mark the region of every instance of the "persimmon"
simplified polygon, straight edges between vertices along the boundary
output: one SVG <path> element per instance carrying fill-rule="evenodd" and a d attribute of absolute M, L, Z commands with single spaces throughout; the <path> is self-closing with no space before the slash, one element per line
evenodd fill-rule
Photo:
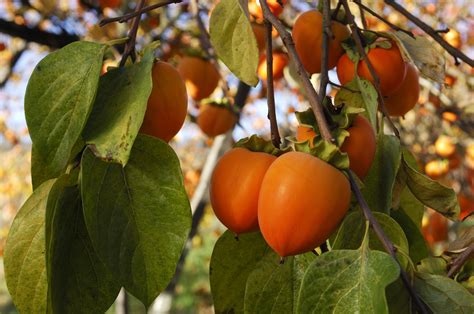
<path fill-rule="evenodd" d="M 385 106 L 390 116 L 403 116 L 409 111 L 414 108 L 418 101 L 420 93 L 419 77 L 418 72 L 415 66 L 411 64 L 407 64 L 407 69 L 405 78 L 402 83 L 399 89 L 394 92 L 391 96 L 387 97 L 384 101 Z"/>
<path fill-rule="evenodd" d="M 210 201 L 215 214 L 220 221 L 230 230 L 237 234 L 255 231 L 259 230 L 258 215 L 258 201 L 260 189 L 264 176 L 271 164 L 275 161 L 276 157 L 267 153 L 259 152 L 253 152 L 244 148 L 234 148 L 223 155 L 216 165 L 211 178 L 210 187 Z"/>
<path fill-rule="evenodd" d="M 438 242 L 446 241 L 448 236 L 448 220 L 444 216 L 437 212 L 431 209 L 428 209 L 428 213 L 427 218 L 423 219 L 422 228 L 422 232 L 425 239 L 431 246 Z"/>
<path fill-rule="evenodd" d="M 369 121 L 364 117 L 360 115 L 357 115 L 352 124 L 347 130 L 349 132 L 349 136 L 345 139 L 340 148 L 342 151 L 347 153 L 350 161 L 350 169 L 358 175 L 362 179 L 366 176 L 372 164 L 375 157 L 376 145 L 376 140 L 375 133 Z M 317 134 L 310 128 L 299 125 L 296 138 L 299 141 L 303 141 L 310 140 L 310 147 L 314 146 L 311 141 Z"/>
<path fill-rule="evenodd" d="M 185 82 L 188 93 L 193 100 L 198 101 L 211 95 L 218 85 L 220 78 L 220 74 L 212 63 L 199 57 L 194 57 L 186 56 L 180 60 L 177 68 Z"/>
<path fill-rule="evenodd" d="M 273 61 L 272 65 L 273 71 L 273 79 L 276 80 L 283 78 L 283 72 L 288 63 L 288 57 L 285 53 L 281 52 L 273 52 Z M 260 58 L 257 72 L 260 79 L 265 82 L 267 79 L 267 74 L 266 55 L 267 54 L 263 53 Z"/>
<path fill-rule="evenodd" d="M 230 109 L 223 106 L 218 106 L 210 104 L 202 104 L 200 108 L 199 114 L 197 118 L 197 123 L 202 131 L 209 137 L 214 137 L 221 134 L 225 133 L 233 127 L 237 121 L 236 115 Z"/>
<path fill-rule="evenodd" d="M 474 212 L 474 200 L 473 198 L 463 194 L 459 194 L 457 198 L 459 203 L 461 212 L 460 213 L 459 219 L 462 220 L 467 216 L 473 212 Z"/>
<path fill-rule="evenodd" d="M 436 152 L 439 156 L 447 158 L 453 155 L 456 151 L 456 146 L 453 142 L 451 138 L 447 136 L 439 136 L 435 142 L 435 150 Z"/>
<path fill-rule="evenodd" d="M 406 75 L 406 64 L 402 57 L 399 49 L 395 42 L 392 41 L 389 49 L 378 47 L 371 48 L 368 53 L 368 58 L 372 65 L 380 81 L 380 88 L 383 96 L 389 96 L 399 89 Z M 337 64 L 337 73 L 339 81 L 343 85 L 349 82 L 354 78 L 355 71 L 353 61 L 349 58 L 347 54 L 343 54 Z M 374 83 L 374 80 L 365 61 L 359 61 L 358 68 L 358 76 Z"/>
<path fill-rule="evenodd" d="M 292 32 L 296 50 L 307 72 L 312 74 L 321 72 L 322 46 L 322 14 L 316 10 L 310 10 L 299 15 L 295 22 Z M 335 67 L 339 59 L 344 52 L 341 42 L 350 36 L 349 29 L 344 25 L 335 21 L 331 21 L 331 28 L 334 38 L 329 42 L 328 68 L 331 69 Z"/>
<path fill-rule="evenodd" d="M 441 160 L 433 160 L 428 162 L 425 166 L 425 172 L 430 178 L 435 179 L 441 178 L 449 172 L 449 162 L 448 162 Z"/>
<path fill-rule="evenodd" d="M 253 16 L 259 21 L 263 21 L 264 17 L 263 18 L 263 13 L 259 0 L 250 0 L 248 4 L 249 13 Z M 278 17 L 283 11 L 284 7 L 283 7 L 286 3 L 288 1 L 284 0 L 267 0 L 267 3 L 271 12 L 276 16 Z"/>
<path fill-rule="evenodd" d="M 252 29 L 256 39 L 258 49 L 261 51 L 265 49 L 266 45 L 265 40 L 265 28 L 263 25 L 257 24 L 252 24 Z"/>
<path fill-rule="evenodd" d="M 122 2 L 122 0 L 99 0 L 99 6 L 103 9 L 107 7 L 110 8 L 117 8 L 121 6 Z"/>
<path fill-rule="evenodd" d="M 458 117 L 456 113 L 448 111 L 446 111 L 442 113 L 442 116 L 443 120 L 444 120 L 451 123 L 456 122 L 458 119 Z"/>
<path fill-rule="evenodd" d="M 453 29 L 451 29 L 445 34 L 443 34 L 443 38 L 452 46 L 458 49 L 461 48 L 462 44 L 462 41 L 461 36 L 459 32 Z"/>
<path fill-rule="evenodd" d="M 269 167 L 264 177 L 261 185 L 258 203 L 258 219 L 261 231 L 267 243 L 282 257 L 307 252 L 321 245 L 334 231 L 345 215 L 349 207 L 351 193 L 348 179 L 340 171 L 329 164 L 309 154 L 301 152 L 289 152 L 277 158 Z"/>
<path fill-rule="evenodd" d="M 187 115 L 187 100 L 186 87 L 183 80 L 177 70 L 172 66 L 165 62 L 158 61 L 153 65 L 152 72 L 152 79 L 153 85 L 151 93 L 148 100 L 147 107 L 143 123 L 140 130 L 142 133 L 157 137 L 167 142 L 175 136 L 181 128 Z"/>

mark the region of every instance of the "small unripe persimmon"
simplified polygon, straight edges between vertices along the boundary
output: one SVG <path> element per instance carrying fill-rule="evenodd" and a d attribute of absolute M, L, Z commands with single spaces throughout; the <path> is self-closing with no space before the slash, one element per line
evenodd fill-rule
<path fill-rule="evenodd" d="M 211 95 L 218 85 L 220 78 L 220 74 L 212 63 L 206 60 L 196 57 L 190 57 L 186 56 L 180 60 L 177 68 L 185 82 L 188 93 L 193 100 L 198 101 Z"/>
<path fill-rule="evenodd" d="M 211 178 L 210 187 L 210 199 L 214 212 L 219 220 L 230 230 L 237 234 L 255 231 L 259 230 L 258 215 L 258 201 L 261 185 L 265 174 L 270 166 L 276 158 L 275 156 L 261 152 L 253 152 L 244 148 L 234 148 L 223 155 L 216 165 Z"/>
<path fill-rule="evenodd" d="M 295 22 L 292 32 L 296 50 L 307 72 L 312 74 L 321 72 L 322 48 L 322 14 L 316 10 L 310 10 L 299 15 Z M 331 28 L 334 38 L 330 40 L 328 50 L 328 68 L 331 69 L 335 67 L 338 60 L 344 52 L 341 42 L 350 36 L 349 29 L 344 25 L 335 21 L 331 21 Z"/>
<path fill-rule="evenodd" d="M 288 62 L 288 57 L 285 53 L 281 52 L 274 52 L 273 55 L 272 70 L 273 68 L 273 79 L 276 80 L 283 78 L 284 69 L 287 65 L 289 61 Z M 262 54 L 260 58 L 257 72 L 260 79 L 265 82 L 267 79 L 267 73 L 266 54 Z"/>
<path fill-rule="evenodd" d="M 399 49 L 395 42 L 391 41 L 391 48 L 387 49 L 381 47 L 377 47 L 370 49 L 367 55 L 380 81 L 380 88 L 383 96 L 389 96 L 399 89 L 406 75 L 406 64 L 402 57 Z M 355 77 L 354 64 L 347 54 L 344 54 L 339 60 L 337 66 L 337 73 L 339 81 L 343 85 L 351 81 Z M 367 65 L 364 61 L 359 61 L 358 68 L 358 76 L 370 81 L 374 84 L 374 80 Z"/>
<path fill-rule="evenodd" d="M 151 93 L 149 97 L 146 111 L 143 123 L 140 130 L 142 133 L 157 137 L 167 142 L 171 140 L 178 132 L 181 128 L 187 115 L 187 100 L 186 87 L 183 80 L 177 70 L 168 63 L 159 61 L 154 64 L 152 70 L 152 79 L 153 85 Z"/>
<path fill-rule="evenodd" d="M 214 137 L 218 135 L 223 134 L 230 130 L 234 126 L 237 121 L 237 118 L 234 112 L 229 109 L 222 106 L 217 106 L 210 104 L 202 104 L 200 108 L 199 114 L 197 118 L 197 123 L 202 131 L 209 137 Z"/>
<path fill-rule="evenodd" d="M 269 167 L 264 177 L 261 185 L 258 203 L 258 220 L 262 234 L 268 244 L 282 257 L 299 254 L 310 251 L 324 243 L 337 227 L 345 215 L 349 207 L 351 192 L 348 179 L 336 168 L 316 157 L 302 152 L 288 152 L 277 158 Z"/>
<path fill-rule="evenodd" d="M 418 72 L 415 66 L 411 64 L 407 64 L 407 69 L 405 78 L 402 83 L 400 87 L 391 95 L 384 100 L 385 107 L 391 116 L 403 116 L 409 111 L 417 104 L 419 97 L 420 92 L 419 77 Z"/>

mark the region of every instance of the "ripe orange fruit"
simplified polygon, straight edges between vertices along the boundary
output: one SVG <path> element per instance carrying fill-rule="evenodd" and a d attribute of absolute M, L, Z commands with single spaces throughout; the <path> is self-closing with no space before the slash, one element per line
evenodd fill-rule
<path fill-rule="evenodd" d="M 446 111 L 442 113 L 442 119 L 446 121 L 452 123 L 458 120 L 458 117 L 456 113 L 448 111 Z"/>
<path fill-rule="evenodd" d="M 249 13 L 253 16 L 259 21 L 263 21 L 264 17 L 263 16 L 262 8 L 261 8 L 259 0 L 250 0 L 248 4 Z M 284 7 L 282 7 L 286 4 L 286 0 L 267 0 L 267 3 L 269 7 L 271 12 L 276 16 L 278 17 L 283 11 Z"/>
<path fill-rule="evenodd" d="M 99 6 L 103 9 L 107 7 L 110 8 L 117 8 L 121 6 L 122 2 L 122 0 L 99 0 Z"/>
<path fill-rule="evenodd" d="M 183 80 L 177 70 L 168 63 L 159 61 L 154 64 L 152 70 L 152 77 L 153 85 L 151 93 L 149 97 L 146 111 L 143 123 L 140 130 L 142 133 L 157 137 L 167 142 L 171 140 L 176 135 L 183 125 L 187 112 L 187 100 L 186 87 Z"/>
<path fill-rule="evenodd" d="M 369 50 L 368 54 L 368 58 L 374 68 L 375 72 L 379 78 L 381 91 L 383 96 L 389 96 L 399 89 L 406 75 L 406 64 L 402 57 L 398 47 L 395 42 L 392 42 L 391 48 L 387 49 L 376 47 Z M 351 81 L 354 77 L 354 64 L 345 53 L 339 60 L 337 66 L 337 74 L 340 82 L 343 85 Z M 359 61 L 358 68 L 358 74 L 360 77 L 375 83 L 366 63 L 363 61 Z"/>
<path fill-rule="evenodd" d="M 177 68 L 185 82 L 187 90 L 192 99 L 198 101 L 211 95 L 218 85 L 220 78 L 220 74 L 211 62 L 197 57 L 183 57 L 180 61 Z"/>
<path fill-rule="evenodd" d="M 444 216 L 437 212 L 429 208 L 428 213 L 428 219 L 423 219 L 422 228 L 422 232 L 425 239 L 431 247 L 435 243 L 447 240 L 448 232 L 448 220 Z"/>
<path fill-rule="evenodd" d="M 299 15 L 295 22 L 292 32 L 296 50 L 307 72 L 312 74 L 321 72 L 322 46 L 322 22 L 323 18 L 321 13 L 316 10 L 310 10 Z M 344 50 L 341 45 L 341 42 L 350 36 L 349 29 L 344 25 L 335 21 L 331 21 L 331 29 L 335 39 L 330 39 L 329 47 L 328 68 L 331 69 L 335 67 L 338 60 L 344 52 Z"/>
<path fill-rule="evenodd" d="M 446 175 L 449 171 L 449 162 L 447 162 L 440 160 L 432 160 L 425 165 L 425 172 L 430 178 L 435 179 L 441 178 L 442 176 Z"/>
<path fill-rule="evenodd" d="M 474 212 L 474 199 L 463 194 L 459 194 L 458 196 L 458 200 L 460 207 L 461 211 L 459 219 L 462 220 L 471 213 Z"/>
<path fill-rule="evenodd" d="M 248 232 L 257 231 L 259 227 L 257 209 L 258 211 L 258 199 L 262 181 L 267 170 L 277 157 L 261 152 L 253 152 L 244 148 L 234 148 L 224 154 L 217 164 L 212 175 L 210 185 L 210 198 L 213 209 L 218 219 L 229 229 L 237 234 Z"/>
<path fill-rule="evenodd" d="M 462 41 L 461 36 L 459 32 L 453 29 L 450 29 L 448 33 L 444 34 L 443 37 L 450 45 L 458 49 L 461 48 L 462 45 Z"/>
<path fill-rule="evenodd" d="M 286 53 L 280 52 L 273 52 L 273 61 L 272 65 L 273 71 L 273 79 L 276 80 L 283 78 L 283 72 L 288 63 L 288 57 Z M 267 79 L 267 74 L 266 55 L 267 54 L 263 53 L 260 58 L 257 72 L 260 79 L 265 82 Z"/>
<path fill-rule="evenodd" d="M 208 104 L 201 105 L 199 114 L 197 118 L 197 123 L 202 131 L 209 137 L 214 137 L 221 134 L 225 133 L 233 127 L 237 121 L 236 115 L 229 109 L 222 106 L 217 106 Z"/>
<path fill-rule="evenodd" d="M 351 193 L 348 179 L 338 170 L 327 163 L 309 154 L 298 152 L 289 152 L 277 158 L 269 167 L 264 177 L 261 185 L 258 203 L 258 219 L 261 231 L 267 243 L 282 257 L 308 252 L 322 244 L 336 228 L 347 212 L 350 201 Z"/>
<path fill-rule="evenodd" d="M 342 152 L 346 152 L 348 155 L 350 163 L 350 169 L 362 179 L 366 176 L 369 171 L 375 157 L 376 145 L 376 139 L 374 130 L 367 119 L 361 115 L 357 115 L 354 120 L 352 126 L 347 129 L 350 135 L 346 138 L 340 148 Z M 299 125 L 296 137 L 297 141 L 303 141 L 310 140 L 315 137 L 316 133 L 310 128 Z M 314 146 L 311 141 L 310 141 L 310 147 Z"/>
<path fill-rule="evenodd" d="M 439 156 L 447 158 L 453 155 L 456 151 L 456 146 L 453 142 L 451 138 L 447 136 L 439 136 L 437 140 L 435 142 L 435 150 L 436 152 Z"/>
<path fill-rule="evenodd" d="M 263 25 L 257 24 L 252 24 L 252 29 L 255 36 L 258 48 L 260 51 L 264 50 L 266 46 L 265 39 L 265 28 Z"/>
<path fill-rule="evenodd" d="M 384 103 L 389 115 L 394 116 L 403 116 L 409 111 L 417 104 L 419 97 L 420 92 L 419 77 L 418 72 L 415 66 L 411 64 L 406 65 L 407 68 L 406 75 L 399 89 L 395 91 L 392 95 L 385 99 Z"/>

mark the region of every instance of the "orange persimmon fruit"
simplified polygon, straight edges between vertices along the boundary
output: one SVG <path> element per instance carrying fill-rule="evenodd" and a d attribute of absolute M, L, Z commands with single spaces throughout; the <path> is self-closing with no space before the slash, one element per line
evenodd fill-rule
<path fill-rule="evenodd" d="M 202 100 L 204 98 L 209 97 L 218 85 L 220 79 L 220 75 L 216 68 L 210 61 L 197 57 L 185 56 L 180 60 L 177 68 L 185 82 L 188 93 L 191 98 L 196 101 Z"/>
<path fill-rule="evenodd" d="M 200 128 L 207 136 L 212 137 L 225 133 L 233 127 L 237 121 L 236 114 L 230 109 L 222 106 L 218 106 L 210 104 L 202 104 L 200 108 L 199 114 L 197 118 L 197 123 Z"/>

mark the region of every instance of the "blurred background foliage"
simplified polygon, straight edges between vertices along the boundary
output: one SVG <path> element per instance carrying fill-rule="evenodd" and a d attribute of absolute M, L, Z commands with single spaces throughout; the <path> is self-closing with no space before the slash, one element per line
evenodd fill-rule
<path fill-rule="evenodd" d="M 127 36 L 128 24 L 113 23 L 99 28 L 98 23 L 103 18 L 121 15 L 134 9 L 135 1 L 119 0 L 100 1 L 92 0 L 0 0 L 0 254 L 2 254 L 8 229 L 16 212 L 31 192 L 30 167 L 30 153 L 31 145 L 24 117 L 23 99 L 28 79 L 37 62 L 47 54 L 75 40 L 107 41 Z M 456 190 L 464 217 L 474 210 L 474 70 L 467 65 L 455 66 L 452 58 L 447 56 L 446 79 L 444 84 L 437 84 L 421 78 L 421 95 L 417 107 L 396 123 L 401 130 L 403 143 L 410 148 L 427 174 Z M 208 272 L 210 258 L 215 241 L 224 229 L 214 217 L 210 207 L 206 205 L 202 219 L 173 292 L 172 313 L 212 313 L 212 298 L 209 291 Z M 200 51 L 199 30 L 190 12 L 189 4 L 185 3 L 153 11 L 142 18 L 138 34 L 138 48 L 152 41 L 160 40 L 157 57 L 175 64 L 182 55 Z M 436 29 L 452 29 L 444 35 L 447 40 L 472 58 L 474 54 L 474 6 L 471 0 L 433 0 L 411 1 L 401 1 L 408 10 Z M 206 137 L 193 121 L 199 107 L 190 100 L 190 116 L 184 127 L 171 143 L 181 160 L 186 188 L 191 198 L 198 184 L 203 165 L 213 140 Z M 296 120 L 292 112 L 305 109 L 308 105 L 291 75 L 291 71 L 285 69 L 285 79 L 275 82 L 278 120 L 283 137 L 293 135 L 296 129 Z M 240 122 L 233 131 L 234 140 L 256 133 L 269 137 L 269 125 L 266 116 L 265 88 L 261 82 L 251 93 L 241 115 Z M 424 219 L 424 233 L 435 255 L 444 251 L 449 241 L 455 239 L 463 224 L 449 222 L 433 211 L 427 210 Z M 378 0 L 362 1 L 394 24 L 421 34 L 419 29 Z M 287 3 L 281 18 L 288 26 L 292 25 L 298 13 L 316 6 L 315 2 L 292 0 Z M 0 280 L 0 313 L 15 312 L 1 275 Z M 104 62 L 104 68 L 117 65 L 123 46 L 117 46 Z M 365 18 L 369 29 L 389 31 L 385 24 L 366 14 Z M 215 1 L 200 1 L 201 16 L 206 24 Z M 238 80 L 227 71 L 231 93 L 235 93 Z M 130 308 L 132 313 L 145 311 L 130 298 Z M 282 47 L 281 41 L 275 37 L 275 47 Z M 337 83 L 336 75 L 331 70 L 330 79 Z M 222 97 L 222 90 L 216 89 L 215 96 Z M 328 93 L 333 96 L 336 90 L 332 89 Z M 148 5 L 159 1 L 149 0 Z"/>

